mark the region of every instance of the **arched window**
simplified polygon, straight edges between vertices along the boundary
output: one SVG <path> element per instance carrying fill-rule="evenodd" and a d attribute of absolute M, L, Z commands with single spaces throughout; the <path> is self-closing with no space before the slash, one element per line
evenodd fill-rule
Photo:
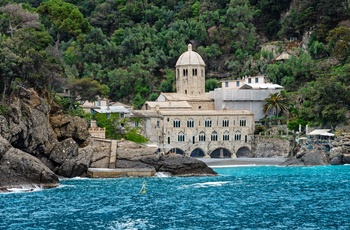
<path fill-rule="evenodd" d="M 247 126 L 247 122 L 246 119 L 242 118 L 244 119 L 240 119 L 240 126 Z"/>
<path fill-rule="evenodd" d="M 223 127 L 229 127 L 229 119 L 228 118 L 224 118 L 222 124 Z"/>
<path fill-rule="evenodd" d="M 183 132 L 180 132 L 178 135 L 178 141 L 180 142 L 184 142 L 185 141 L 185 137 Z"/>
<path fill-rule="evenodd" d="M 229 141 L 229 132 L 227 131 L 225 131 L 223 135 L 223 141 Z"/>
<path fill-rule="evenodd" d="M 187 120 L 187 127 L 192 127 L 190 128 L 194 127 L 194 119 L 191 118 Z"/>
<path fill-rule="evenodd" d="M 211 141 L 217 141 L 218 139 L 218 137 L 217 132 L 213 131 L 215 132 L 212 132 L 211 137 Z"/>
<path fill-rule="evenodd" d="M 205 141 L 206 139 L 205 133 L 203 132 L 202 131 L 199 135 L 199 141 Z"/>
<path fill-rule="evenodd" d="M 180 127 L 180 120 L 179 119 L 175 119 L 173 122 L 173 127 Z"/>
<path fill-rule="evenodd" d="M 208 117 L 205 121 L 205 127 L 212 127 L 212 120 L 209 118 Z"/>
<path fill-rule="evenodd" d="M 236 132 L 234 138 L 234 140 L 238 141 L 236 140 L 241 140 L 241 133 L 240 132 Z"/>

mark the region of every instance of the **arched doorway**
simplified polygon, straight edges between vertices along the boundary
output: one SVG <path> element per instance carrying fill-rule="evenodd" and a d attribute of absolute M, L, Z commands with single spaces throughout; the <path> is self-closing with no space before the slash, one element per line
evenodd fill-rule
<path fill-rule="evenodd" d="M 237 158 L 248 157 L 252 157 L 252 154 L 248 147 L 243 147 L 239 148 L 236 154 Z"/>
<path fill-rule="evenodd" d="M 210 155 L 211 158 L 231 158 L 232 153 L 227 149 L 223 148 L 218 148 L 214 150 Z"/>
<path fill-rule="evenodd" d="M 183 155 L 185 154 L 183 150 L 179 148 L 172 148 L 172 149 L 167 152 L 170 153 L 174 153 L 178 154 Z"/>
<path fill-rule="evenodd" d="M 192 151 L 190 156 L 196 158 L 201 158 L 205 156 L 205 154 L 203 150 L 199 148 L 197 148 Z"/>

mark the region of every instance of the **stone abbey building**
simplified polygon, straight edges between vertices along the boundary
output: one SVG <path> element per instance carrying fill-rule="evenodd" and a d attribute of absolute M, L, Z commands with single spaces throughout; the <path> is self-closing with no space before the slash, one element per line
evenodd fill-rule
<path fill-rule="evenodd" d="M 209 93 L 205 93 L 205 64 L 200 55 L 192 50 L 192 45 L 190 44 L 187 51 L 180 56 L 176 64 L 176 93 L 161 93 L 157 100 L 153 102 L 146 102 L 141 110 L 136 110 L 132 112 L 132 116 L 134 124 L 130 124 L 141 128 L 141 134 L 147 137 L 151 142 L 156 143 L 162 152 L 174 152 L 194 157 L 210 157 L 214 158 L 225 157 L 229 157 L 234 158 L 241 155 L 250 150 L 254 131 L 254 114 L 247 110 L 231 110 L 227 109 L 219 110 L 215 109 L 215 101 L 209 97 Z"/>

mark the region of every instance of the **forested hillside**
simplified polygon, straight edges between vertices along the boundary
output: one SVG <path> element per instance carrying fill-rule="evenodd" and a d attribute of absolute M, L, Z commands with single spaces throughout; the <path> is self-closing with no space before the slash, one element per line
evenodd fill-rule
<path fill-rule="evenodd" d="M 349 121 L 350 101 L 350 66 L 349 62 L 350 42 L 350 3 L 346 0 L 277 0 L 190 0 L 186 1 L 138 0 L 51 0 L 45 1 L 35 0 L 19 1 L 0 0 L 0 78 L 1 102 L 0 113 L 6 110 L 6 98 L 19 86 L 33 87 L 40 93 L 49 97 L 64 88 L 68 88 L 77 96 L 91 100 L 97 95 L 105 95 L 114 101 L 120 101 L 132 104 L 138 109 L 146 100 L 154 100 L 161 91 L 170 92 L 174 91 L 174 69 L 176 61 L 180 54 L 187 50 L 187 46 L 190 42 L 207 64 L 207 90 L 215 88 L 219 80 L 227 78 L 238 78 L 246 75 L 265 74 L 275 83 L 282 84 L 286 90 L 285 96 L 288 100 L 288 119 L 291 124 L 307 124 L 329 127 Z M 287 51 L 292 55 L 290 59 L 276 63 L 275 58 L 283 51 Z M 277 48 L 268 50 L 269 45 Z"/>

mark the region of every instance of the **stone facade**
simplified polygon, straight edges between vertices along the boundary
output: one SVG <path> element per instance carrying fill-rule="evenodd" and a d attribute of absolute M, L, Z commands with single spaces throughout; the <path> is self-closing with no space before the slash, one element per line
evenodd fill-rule
<path fill-rule="evenodd" d="M 252 113 L 245 111 L 237 111 L 223 110 L 219 111 L 211 110 L 206 111 L 179 111 L 175 113 L 171 111 L 163 111 L 159 112 L 164 116 L 163 124 L 163 146 L 161 146 L 165 152 L 172 152 L 183 153 L 186 155 L 196 157 L 230 157 L 235 158 L 238 150 L 242 148 L 250 149 L 251 143 L 253 137 L 252 134 L 254 131 L 254 121 Z"/>

